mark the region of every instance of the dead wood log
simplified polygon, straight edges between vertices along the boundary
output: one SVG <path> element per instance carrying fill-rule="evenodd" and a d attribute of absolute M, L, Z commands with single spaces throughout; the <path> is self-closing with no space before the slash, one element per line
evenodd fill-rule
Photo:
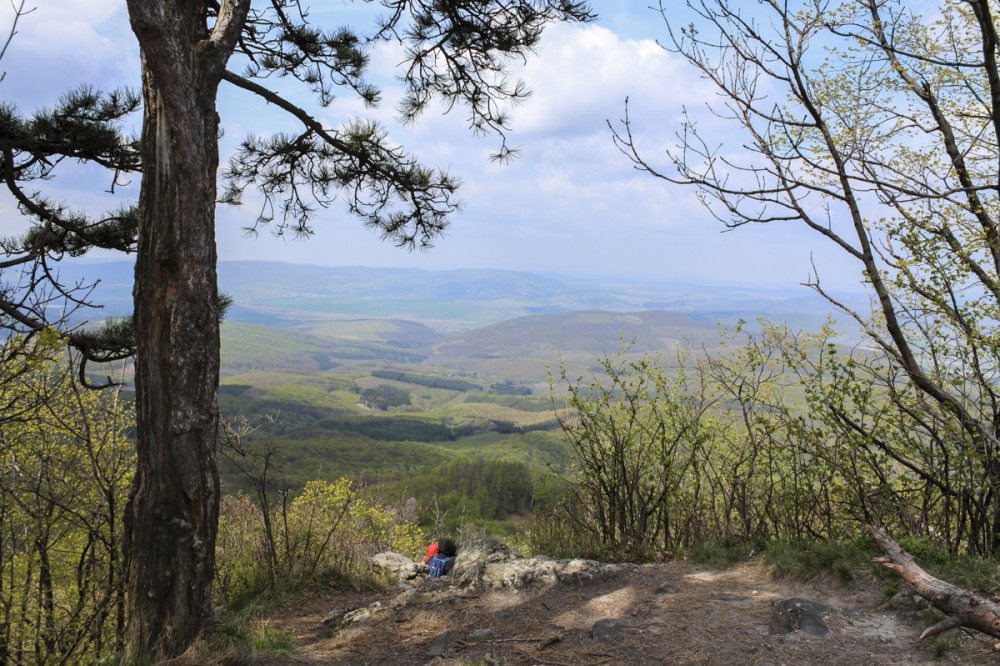
<path fill-rule="evenodd" d="M 886 557 L 874 559 L 898 573 L 916 592 L 949 617 L 926 629 L 920 635 L 921 640 L 958 627 L 967 627 L 1000 639 L 1000 605 L 963 589 L 929 575 L 915 562 L 912 556 L 903 549 L 883 531 L 873 526 L 868 526 L 868 530 L 876 544 Z"/>

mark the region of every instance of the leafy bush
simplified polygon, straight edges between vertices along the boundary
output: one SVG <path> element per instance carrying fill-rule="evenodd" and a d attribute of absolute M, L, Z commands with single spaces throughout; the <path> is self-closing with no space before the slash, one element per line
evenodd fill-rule
<path fill-rule="evenodd" d="M 0 386 L 0 540 L 0 663 L 92 663 L 121 650 L 125 627 L 125 570 L 121 552 L 124 529 L 123 512 L 135 465 L 134 449 L 126 434 L 134 428 L 134 414 L 115 391 L 87 391 L 75 381 L 77 367 L 62 358 L 66 348 L 56 335 L 44 332 L 29 344 L 12 337 L 1 343 Z"/>
<path fill-rule="evenodd" d="M 768 544 L 764 550 L 764 557 L 774 575 L 807 581 L 820 576 L 828 576 L 843 583 L 848 583 L 854 580 L 855 572 L 863 569 L 873 571 L 872 558 L 877 554 L 871 540 L 865 539 L 852 542 L 842 542 L 827 540 L 814 542 L 792 541 L 775 541 Z"/>
<path fill-rule="evenodd" d="M 513 542 L 517 549 L 530 556 L 543 555 L 560 559 L 585 558 L 609 562 L 618 561 L 625 558 L 625 554 L 619 550 L 611 549 L 592 532 L 580 530 L 577 524 L 569 518 L 568 511 L 557 511 L 550 513 L 536 515 L 529 525 Z"/>
<path fill-rule="evenodd" d="M 803 410 L 804 379 L 801 374 L 832 353 L 829 327 L 814 336 L 762 322 L 762 333 L 731 347 L 740 331 L 724 332 L 724 353 L 695 359 L 684 349 L 678 352 L 675 368 L 667 369 L 659 356 L 629 354 L 632 345 L 624 343 L 621 353 L 601 359 L 602 374 L 589 383 L 561 376 L 569 390 L 568 409 L 556 414 L 576 460 L 572 481 L 576 500 L 565 505 L 578 529 L 616 550 L 625 550 L 640 558 L 705 542 L 748 542 L 801 538 L 854 540 L 860 533 L 861 520 L 888 515 L 876 474 L 866 467 L 872 456 L 848 449 L 809 411 Z M 885 469 L 881 478 L 904 483 L 903 474 Z"/>
<path fill-rule="evenodd" d="M 566 504 L 567 516 L 589 540 L 602 542 L 611 551 L 637 558 L 650 557 L 655 550 L 675 547 L 690 528 L 692 501 L 684 501 L 690 476 L 701 472 L 698 463 L 711 436 L 706 415 L 712 396 L 685 384 L 685 375 L 669 378 L 656 357 L 628 358 L 631 345 L 624 342 L 620 353 L 602 359 L 603 377 L 587 384 L 569 381 L 564 367 L 561 375 L 568 388 L 569 414 L 557 416 L 576 459 L 572 501 Z"/>
<path fill-rule="evenodd" d="M 223 497 L 219 523 L 216 592 L 221 603 L 232 604 L 277 589 L 295 589 L 321 581 L 351 581 L 367 571 L 367 557 L 384 550 L 391 550 L 417 558 L 425 545 L 425 537 L 416 525 L 400 519 L 397 511 L 362 496 L 349 479 L 341 479 L 333 483 L 312 481 L 289 503 L 285 498 L 271 511 L 280 526 L 268 537 L 259 503 L 242 494 Z"/>

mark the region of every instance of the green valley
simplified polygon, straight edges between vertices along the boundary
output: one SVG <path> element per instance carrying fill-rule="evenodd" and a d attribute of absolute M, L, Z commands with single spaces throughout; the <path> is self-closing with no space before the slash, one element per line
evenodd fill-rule
<path fill-rule="evenodd" d="M 827 314 L 827 303 L 798 291 L 696 286 L 611 283 L 492 270 L 434 272 L 398 269 L 336 268 L 256 262 L 223 262 L 219 267 L 221 288 L 234 299 L 221 330 L 222 369 L 219 402 L 222 418 L 245 429 L 244 452 L 254 460 L 240 467 L 224 454 L 220 473 L 225 490 L 252 492 L 254 471 L 265 451 L 269 492 L 297 492 L 311 481 L 353 477 L 392 504 L 413 498 L 425 529 L 479 525 L 495 532 L 513 529 L 518 516 L 552 506 L 573 458 L 554 410 L 566 406 L 567 382 L 605 377 L 600 359 L 630 344 L 629 359 L 655 354 L 669 375 L 686 349 L 702 355 L 721 350 L 725 331 L 747 313 L 818 327 Z M 102 278 L 94 291 L 116 316 L 115 304 L 126 303 L 129 267 L 124 264 L 77 265 L 77 269 Z"/>

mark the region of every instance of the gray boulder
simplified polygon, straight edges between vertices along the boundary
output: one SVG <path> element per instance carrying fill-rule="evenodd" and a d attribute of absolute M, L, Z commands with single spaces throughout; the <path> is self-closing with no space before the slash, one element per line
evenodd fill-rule
<path fill-rule="evenodd" d="M 447 649 L 448 645 L 455 636 L 454 632 L 447 631 L 436 638 L 427 651 L 427 656 L 434 657 L 441 657 Z"/>
<path fill-rule="evenodd" d="M 462 570 L 458 578 L 458 586 L 465 587 L 491 588 L 495 589 L 506 588 L 520 589 L 534 584 L 553 585 L 558 581 L 557 574 L 558 563 L 554 560 L 544 557 L 534 557 L 497 561 L 481 561 Z"/>
<path fill-rule="evenodd" d="M 322 622 L 323 626 L 331 629 L 335 629 L 350 624 L 363 622 L 369 619 L 375 614 L 383 610 L 382 604 L 377 601 L 367 606 L 357 602 L 343 607 L 336 607 L 331 610 Z"/>
<path fill-rule="evenodd" d="M 397 576 L 402 580 L 410 580 L 415 578 L 419 575 L 427 572 L 429 569 L 426 565 L 420 562 L 416 562 L 405 556 L 391 551 L 386 551 L 375 555 L 370 558 L 371 564 L 377 568 Z"/>
<path fill-rule="evenodd" d="M 665 595 L 678 593 L 679 589 L 673 582 L 667 580 L 662 582 L 657 586 L 656 591 L 657 593 Z"/>
<path fill-rule="evenodd" d="M 809 636 L 822 637 L 827 635 L 829 630 L 822 618 L 827 613 L 827 606 L 819 603 L 799 598 L 793 598 L 774 604 L 770 625 L 770 634 L 786 634 L 799 630 Z"/>
<path fill-rule="evenodd" d="M 521 554 L 494 538 L 484 538 L 467 541 L 461 544 L 457 553 L 453 573 L 458 573 L 484 562 L 504 562 L 524 558 Z"/>

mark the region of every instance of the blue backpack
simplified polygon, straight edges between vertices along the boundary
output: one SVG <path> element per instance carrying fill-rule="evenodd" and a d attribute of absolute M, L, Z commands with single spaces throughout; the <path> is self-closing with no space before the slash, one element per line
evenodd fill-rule
<path fill-rule="evenodd" d="M 453 558 L 447 557 L 441 557 L 437 555 L 432 557 L 429 563 L 430 568 L 429 575 L 432 578 L 437 578 L 443 576 L 446 572 L 446 564 Z"/>

